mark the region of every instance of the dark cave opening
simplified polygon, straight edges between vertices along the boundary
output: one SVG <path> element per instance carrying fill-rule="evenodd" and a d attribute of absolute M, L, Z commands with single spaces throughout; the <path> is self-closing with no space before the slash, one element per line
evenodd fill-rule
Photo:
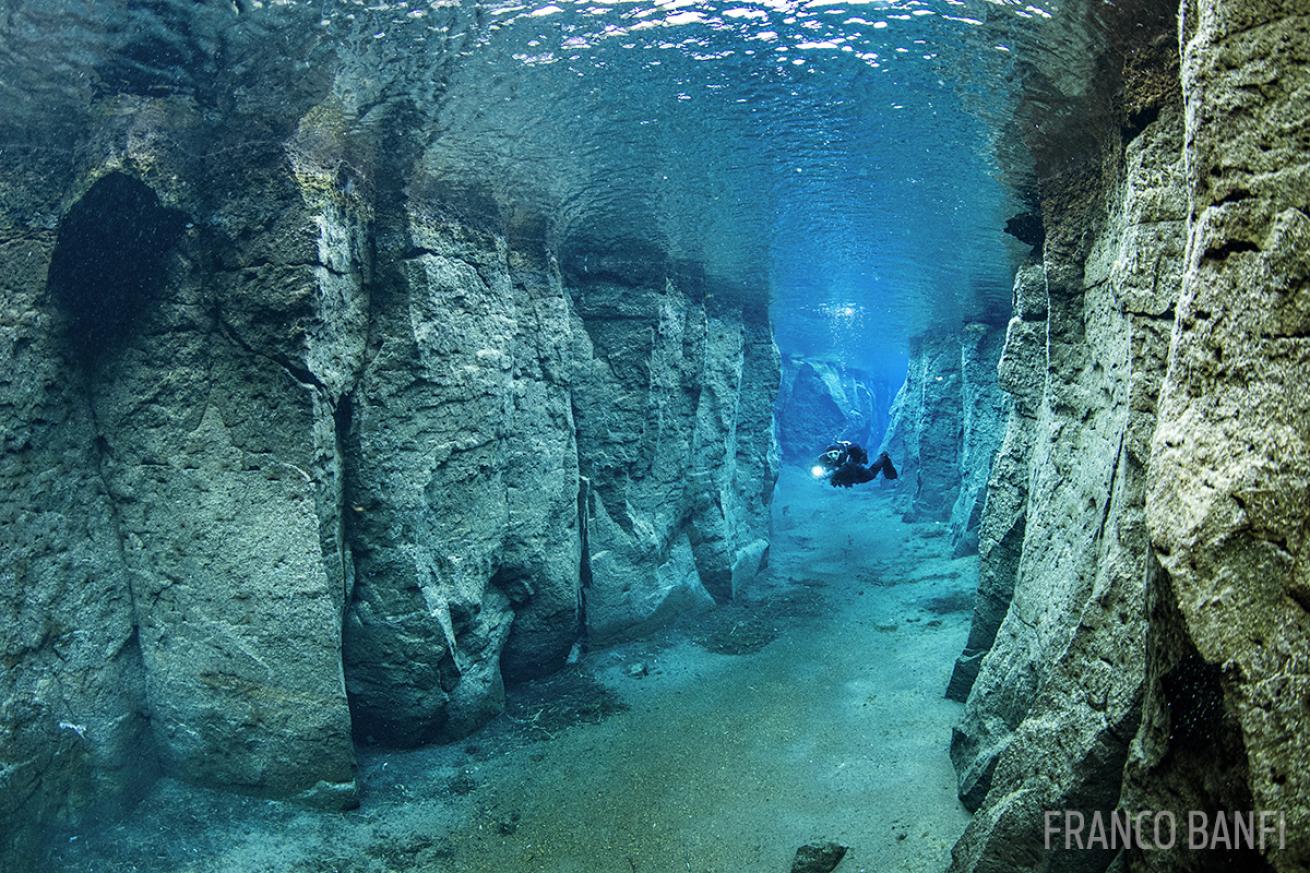
<path fill-rule="evenodd" d="M 77 355 L 85 361 L 95 361 L 125 335 L 157 297 L 165 278 L 168 259 L 185 227 L 185 218 L 181 212 L 165 207 L 148 185 L 117 171 L 101 178 L 71 207 L 61 223 L 47 278 L 47 290 L 68 316 L 68 336 Z"/>

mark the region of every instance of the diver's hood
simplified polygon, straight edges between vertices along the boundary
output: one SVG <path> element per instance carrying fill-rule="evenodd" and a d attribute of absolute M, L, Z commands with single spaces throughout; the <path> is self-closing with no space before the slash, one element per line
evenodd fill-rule
<path fill-rule="evenodd" d="M 846 464 L 849 459 L 849 452 L 848 448 L 840 446 L 833 446 L 823 452 L 816 461 L 816 463 L 830 470 L 835 470 Z"/>
<path fill-rule="evenodd" d="M 835 446 L 825 451 L 817 457 L 810 473 L 816 478 L 827 478 L 848 462 L 849 454 L 845 448 Z"/>

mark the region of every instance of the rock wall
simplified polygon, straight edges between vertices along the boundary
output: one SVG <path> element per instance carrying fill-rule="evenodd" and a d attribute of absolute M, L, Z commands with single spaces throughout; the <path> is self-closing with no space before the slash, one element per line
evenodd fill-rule
<path fill-rule="evenodd" d="M 600 642 L 647 627 L 671 614 L 732 597 L 737 587 L 757 572 L 765 557 L 766 504 L 776 476 L 777 456 L 769 411 L 777 386 L 778 357 L 762 310 L 750 316 L 693 303 L 673 286 L 635 288 L 611 281 L 593 281 L 577 289 L 574 401 L 582 472 L 587 481 L 589 583 L 584 592 L 588 638 Z"/>
<path fill-rule="evenodd" d="M 15 501 L 4 509 L 5 542 L 20 552 L 16 622 L 6 624 L 5 780 L 0 795 L 10 811 L 3 850 L 19 867 L 43 827 L 65 827 L 140 791 L 160 770 L 200 782 L 338 807 L 354 802 L 354 757 L 340 655 L 341 615 L 348 593 L 339 537 L 340 480 L 334 438 L 334 360 L 350 352 L 320 330 L 334 303 L 318 255 L 327 220 L 309 208 L 289 173 L 263 173 L 267 155 L 254 155 L 241 192 L 270 212 L 202 201 L 191 186 L 203 174 L 183 152 L 155 153 L 137 130 L 104 131 L 106 146 L 93 166 L 66 165 L 7 192 L 0 221 L 30 267 L 5 287 L 4 310 L 13 314 L 6 345 L 22 378 L 4 386 L 9 440 L 0 465 Z M 213 207 L 212 220 L 202 231 L 190 218 Z"/>
<path fill-rule="evenodd" d="M 150 306 L 86 368 L 87 396 L 98 426 L 97 445 L 131 579 L 152 728 L 165 769 L 198 781 L 340 805 L 354 797 L 353 753 L 340 669 L 341 613 L 347 597 L 344 557 L 339 536 L 341 480 L 333 424 L 343 374 L 319 365 L 319 325 L 336 315 L 319 275 L 320 229 L 294 187 L 283 180 L 252 178 L 265 197 L 288 204 L 283 244 L 258 252 L 239 246 L 221 252 L 221 265 L 208 265 L 205 241 L 188 241 Z M 98 217 L 103 223 L 122 219 L 115 209 Z"/>
<path fill-rule="evenodd" d="M 1018 509 L 1022 487 L 1002 487 L 986 524 L 987 531 L 1014 532 L 1023 516 L 1018 559 L 1009 577 L 1004 545 L 988 543 L 988 588 L 981 592 L 966 661 L 986 651 L 951 746 L 963 801 L 977 812 L 954 852 L 953 870 L 1040 869 L 1047 863 L 1079 870 L 1103 870 L 1110 859 L 1098 851 L 1043 852 L 1044 810 L 1114 810 L 1129 741 L 1140 717 L 1145 625 L 1143 591 L 1148 541 L 1143 516 L 1150 431 L 1167 345 L 1185 210 L 1181 189 L 1181 113 L 1167 104 L 1156 121 L 1100 165 L 1101 184 L 1047 185 L 1047 236 L 1043 259 L 1047 304 L 1046 331 L 1035 334 L 1016 318 L 1005 355 L 1038 360 L 1046 373 L 1035 418 L 1015 413 L 1007 442 L 1016 448 L 997 472 L 1015 481 L 1011 468 L 1027 460 L 1026 498 Z M 1008 610 L 993 632 L 998 603 L 1010 578 L 1014 579 Z M 1044 334 L 1044 356 L 1024 346 Z"/>
<path fill-rule="evenodd" d="M 504 239 L 425 212 L 416 204 L 406 212 L 398 240 L 380 235 L 378 275 L 372 290 L 367 360 L 352 393 L 345 451 L 350 543 L 358 576 L 345 624 L 344 666 L 356 731 L 368 739 L 405 745 L 463 736 L 497 713 L 504 695 L 499 660 L 512 631 L 516 602 L 524 607 L 525 620 L 507 654 L 512 673 L 523 675 L 560 666 L 576 636 L 580 543 L 577 519 L 578 462 L 569 397 L 567 296 L 549 263 L 510 253 Z"/>
<path fill-rule="evenodd" d="M 61 315 L 45 301 L 46 270 L 57 243 L 53 228 L 36 228 L 0 212 L 0 250 L 7 268 L 0 274 L 0 409 L 0 538 L 6 554 L 0 572 L 0 812 L 7 825 L 0 834 L 0 858 L 15 859 L 13 869 L 29 869 L 24 852 L 40 823 L 64 821 L 131 801 L 158 773 L 147 718 L 144 666 L 134 614 L 130 575 L 114 516 L 114 505 L 99 464 L 98 430 L 84 387 L 85 380 L 61 339 Z M 14 196 L 9 187 L 32 183 L 31 194 L 53 205 L 59 195 L 39 187 L 39 172 L 8 176 L 0 186 L 7 202 Z"/>
<path fill-rule="evenodd" d="M 940 332 L 912 338 L 906 379 L 893 401 L 888 428 L 878 451 L 888 451 L 901 474 L 897 500 L 907 519 L 948 522 L 957 556 L 976 552 L 986 485 L 1005 421 L 1007 402 L 997 383 L 996 366 L 1005 332 L 992 324 L 966 324 L 958 333 Z"/>
<path fill-rule="evenodd" d="M 1009 404 L 998 380 L 998 362 L 1006 334 L 990 324 L 967 324 L 960 337 L 961 377 L 960 393 L 962 438 L 959 455 L 960 480 L 956 497 L 952 504 L 949 519 L 955 556 L 976 553 L 979 548 L 979 533 L 987 486 L 1001 439 Z"/>
<path fill-rule="evenodd" d="M 961 478 L 959 455 L 963 441 L 962 403 L 960 394 L 961 362 L 959 337 L 953 333 L 944 332 L 911 338 L 906 379 L 892 402 L 889 425 L 879 450 L 887 452 L 897 464 L 900 480 L 897 502 L 907 518 L 943 521 L 949 517 Z"/>
<path fill-rule="evenodd" d="M 565 275 L 545 234 L 518 235 L 503 223 L 457 212 L 427 184 L 414 149 L 384 149 L 390 186 L 358 183 L 379 158 L 348 138 L 340 100 L 328 94 L 262 147 L 214 163 L 195 160 L 211 130 L 174 97 L 131 99 L 131 110 L 90 131 L 76 162 L 34 166 L 4 183 L 0 222 L 3 357 L 0 525 L 8 554 L 0 684 L 0 808 L 7 820 L 0 858 L 26 869 L 43 828 L 67 827 L 136 795 L 160 772 L 212 786 L 338 808 L 356 804 L 355 740 L 404 745 L 463 736 L 500 712 L 504 682 L 557 670 L 573 647 L 641 631 L 683 610 L 728 599 L 766 560 L 769 504 L 778 461 L 772 417 L 780 366 L 766 310 L 674 274 L 661 260 L 620 261 L 602 277 Z"/>
<path fill-rule="evenodd" d="M 978 530 L 979 580 L 969 636 L 963 653 L 957 658 L 946 693 L 947 698 L 964 702 L 978 674 L 982 658 L 990 648 L 1009 607 L 1018 570 L 1026 524 L 1031 452 L 1037 414 L 1043 391 L 1046 353 L 1045 336 L 1046 299 L 1045 274 L 1039 262 L 1023 266 L 1016 274 L 1013 295 L 1014 316 L 1008 324 L 997 369 L 997 387 L 1010 398 L 1002 436 L 986 483 L 985 500 Z"/>
<path fill-rule="evenodd" d="M 1310 869 L 1310 752 L 1307 748 L 1310 633 L 1310 406 L 1303 383 L 1310 368 L 1310 121 L 1304 109 L 1310 90 L 1310 11 L 1305 4 L 1219 0 L 1184 4 L 1181 31 L 1187 177 L 1190 207 L 1178 313 L 1160 404 L 1161 423 L 1153 436 L 1145 516 L 1160 566 L 1154 591 L 1146 711 L 1131 754 L 1125 802 L 1166 808 L 1267 809 L 1284 815 L 1286 845 L 1229 859 L 1230 868 L 1297 870 Z M 1158 859 L 1133 857 L 1136 869 L 1159 870 Z"/>
<path fill-rule="evenodd" d="M 976 815 L 954 850 L 952 871 L 1305 869 L 1307 861 L 1307 792 L 1301 657 L 1306 648 L 1306 609 L 1298 593 L 1306 517 L 1307 411 L 1296 404 L 1289 380 L 1306 369 L 1300 301 L 1306 292 L 1305 221 L 1306 120 L 1291 107 L 1307 90 L 1306 11 L 1230 0 L 1183 6 L 1181 80 L 1171 7 L 1146 3 L 1123 6 L 1111 26 L 1129 36 L 1102 65 L 1103 86 L 1077 93 L 1082 119 L 1101 119 L 1104 128 L 1079 158 L 1037 150 L 1045 238 L 1040 264 L 1020 270 L 1000 380 L 1014 401 L 982 520 L 980 588 L 972 631 L 948 693 L 969 698 L 951 747 L 963 799 Z M 1176 814 L 1264 809 L 1284 814 L 1288 844 L 1261 852 L 1135 852 L 1046 850 L 1043 830 L 1045 810 L 1109 811 L 1172 810 Z"/>
<path fill-rule="evenodd" d="M 792 463 L 807 464 L 834 439 L 848 439 L 868 447 L 877 446 L 882 439 L 888 423 L 890 393 L 886 383 L 864 372 L 824 362 L 793 357 L 783 359 L 782 378 L 776 409 L 779 443 L 783 458 Z"/>

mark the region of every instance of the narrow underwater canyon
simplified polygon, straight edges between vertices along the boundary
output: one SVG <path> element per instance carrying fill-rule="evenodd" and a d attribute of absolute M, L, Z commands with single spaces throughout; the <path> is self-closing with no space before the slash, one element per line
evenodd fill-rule
<path fill-rule="evenodd" d="M 1067 47 L 1016 68 L 1016 107 L 990 146 L 1022 212 L 1009 229 L 1022 243 L 1008 306 L 946 307 L 908 337 L 903 385 L 880 370 L 779 351 L 783 328 L 768 277 L 705 218 L 700 259 L 677 244 L 675 193 L 587 205 L 563 196 L 551 213 L 493 166 L 475 183 L 451 169 L 486 157 L 450 154 L 463 58 L 475 52 L 489 12 L 477 4 L 441 6 L 421 63 L 380 37 L 387 12 L 362 8 L 345 33 L 323 36 L 316 5 L 128 3 L 135 25 L 86 32 L 70 10 L 14 10 L 0 24 L 5 44 L 0 193 L 0 524 L 4 531 L 0 696 L 0 856 L 7 869 L 52 869 L 51 841 L 124 815 L 140 799 L 176 782 L 338 812 L 370 803 L 360 757 L 472 738 L 506 709 L 506 688 L 552 677 L 584 655 L 645 638 L 684 616 L 737 609 L 752 586 L 805 575 L 801 535 L 771 507 L 782 464 L 803 465 L 836 434 L 888 451 L 902 473 L 869 516 L 938 546 L 913 557 L 977 567 L 968 636 L 936 693 L 963 705 L 932 704 L 966 816 L 944 811 L 934 825 L 958 827 L 950 871 L 1297 871 L 1310 868 L 1310 677 L 1310 403 L 1301 385 L 1310 364 L 1310 11 L 1302 1 L 1133 2 L 1102 10 L 1070 3 L 1043 37 Z M 1287 838 L 1263 851 L 1070 850 L 1044 841 L 1048 810 L 1278 810 Z M 981 16 L 986 39 L 1024 49 L 1028 26 L 1004 10 Z M 643 239 L 615 217 L 628 211 L 652 229 Z M 569 174 L 605 176 L 568 151 Z M 438 856 L 385 868 L 445 870 Z M 879 550 L 880 573 L 909 573 Z M 848 522 L 825 504 L 815 525 Z M 833 651 L 785 638 L 808 657 Z"/>

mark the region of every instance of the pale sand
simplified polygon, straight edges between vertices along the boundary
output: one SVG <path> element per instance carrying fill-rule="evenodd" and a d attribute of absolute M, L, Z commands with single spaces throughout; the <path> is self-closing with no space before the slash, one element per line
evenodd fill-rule
<path fill-rule="evenodd" d="M 193 871 L 197 873 L 431 871 L 446 873 L 785 873 L 799 844 L 832 839 L 852 847 L 839 872 L 942 871 L 969 817 L 956 800 L 947 746 L 960 706 L 942 698 L 953 659 L 968 632 L 967 597 L 976 581 L 976 558 L 951 560 L 943 525 L 906 525 L 889 510 L 890 489 L 875 484 L 850 491 L 829 488 L 787 469 L 777 495 L 771 568 L 728 617 L 700 616 L 653 638 L 591 654 L 581 666 L 631 707 L 599 722 L 544 729 L 531 701 L 512 707 L 518 722 L 503 718 L 462 744 L 406 752 L 369 752 L 362 757 L 363 807 L 350 814 L 313 813 L 282 804 L 201 791 L 164 780 L 127 822 L 69 844 L 59 869 L 74 871 Z M 777 628 L 778 637 L 751 654 L 717 654 L 695 643 L 710 627 L 730 642 L 753 630 Z M 647 664 L 650 674 L 636 679 L 625 672 L 634 662 Z M 449 786 L 462 773 L 471 792 L 453 795 Z"/>

